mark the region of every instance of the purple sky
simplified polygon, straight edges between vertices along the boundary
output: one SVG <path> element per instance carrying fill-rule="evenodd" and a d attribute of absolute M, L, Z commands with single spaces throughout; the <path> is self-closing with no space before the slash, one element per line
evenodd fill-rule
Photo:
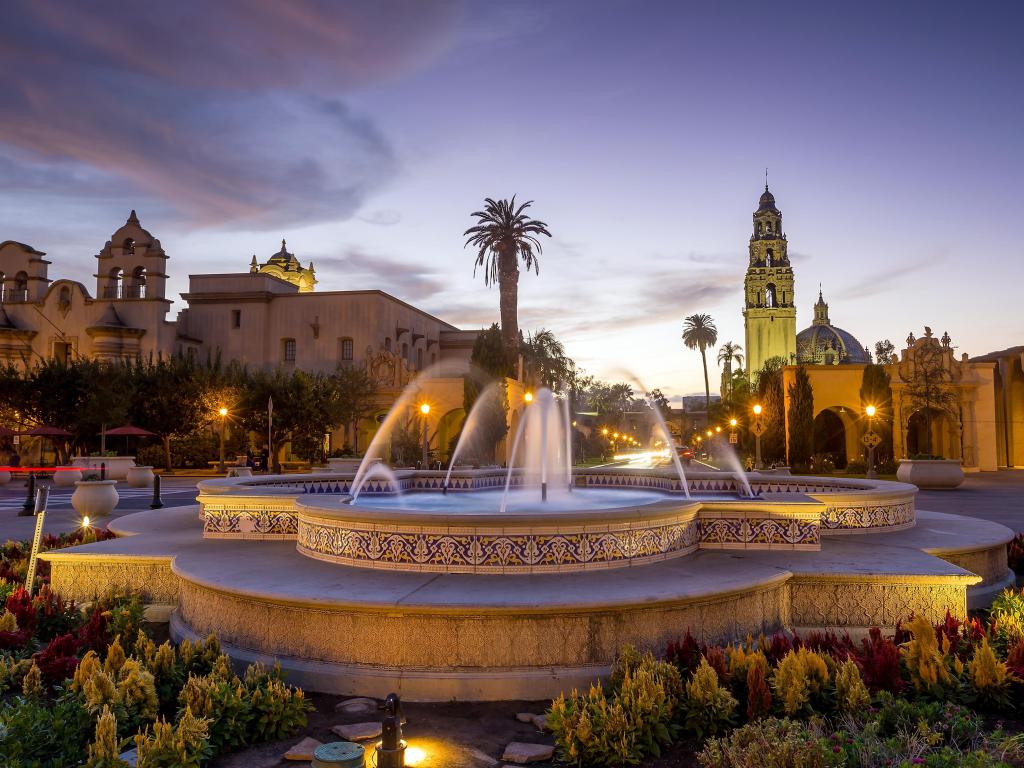
<path fill-rule="evenodd" d="M 93 283 L 92 257 L 133 208 L 167 250 L 173 294 L 185 290 L 189 272 L 242 270 L 253 253 L 265 260 L 287 236 L 290 251 L 316 263 L 322 289 L 382 288 L 466 328 L 497 320 L 497 291 L 472 278 L 472 257 L 460 235 L 485 196 L 535 199 L 534 212 L 555 234 L 541 257 L 541 276 L 522 275 L 520 325 L 552 328 L 586 370 L 604 377 L 623 366 L 672 394 L 702 390 L 699 356 L 678 341 L 684 315 L 710 312 L 724 340 L 743 342 L 741 307 L 747 241 L 765 166 L 785 221 L 797 283 L 798 329 L 809 325 L 820 281 L 834 320 L 869 346 L 886 337 L 898 342 L 927 323 L 972 355 L 1024 342 L 1024 248 L 1019 231 L 1024 155 L 1024 48 L 1019 41 L 1024 9 L 1020 3 L 828 3 L 484 2 L 185 2 L 150 4 L 7 1 L 0 5 L 0 239 L 22 240 L 50 254 L 52 275 Z"/>

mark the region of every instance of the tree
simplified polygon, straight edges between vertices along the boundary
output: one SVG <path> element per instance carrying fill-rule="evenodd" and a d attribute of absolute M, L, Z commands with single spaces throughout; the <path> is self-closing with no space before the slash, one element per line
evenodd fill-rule
<path fill-rule="evenodd" d="M 205 377 L 201 375 L 192 359 L 183 355 L 174 355 L 166 358 L 162 357 L 135 361 L 129 370 L 133 383 L 134 396 L 129 411 L 129 419 L 136 425 L 153 432 L 159 436 L 163 445 L 165 469 L 172 469 L 171 438 L 183 438 L 195 433 L 210 417 L 202 411 L 203 399 L 202 381 Z"/>
<path fill-rule="evenodd" d="M 354 440 L 353 450 L 358 452 L 358 423 L 373 412 L 375 403 L 374 399 L 378 389 L 377 383 L 369 374 L 365 367 L 345 366 L 338 368 L 334 375 L 335 387 L 341 424 L 353 426 Z"/>
<path fill-rule="evenodd" d="M 706 350 L 717 343 L 717 329 L 711 316 L 706 314 L 695 314 L 685 318 L 682 338 L 687 348 L 692 349 L 699 349 L 701 355 L 705 382 L 706 408 L 706 413 L 710 412 L 710 394 L 706 354 Z"/>
<path fill-rule="evenodd" d="M 742 369 L 744 359 L 741 346 L 728 340 L 718 351 L 717 362 L 723 366 L 723 382 L 724 384 L 722 394 L 723 398 L 727 396 L 728 392 L 732 385 L 733 374 L 732 367 L 733 361 Z"/>
<path fill-rule="evenodd" d="M 540 329 L 521 342 L 520 349 L 523 356 L 526 372 L 526 380 L 536 385 L 554 388 L 569 385 L 575 374 L 575 364 L 565 353 L 564 347 L 550 330 Z"/>
<path fill-rule="evenodd" d="M 471 213 L 478 223 L 464 232 L 467 239 L 465 246 L 472 246 L 477 249 L 474 270 L 483 266 L 485 285 L 498 283 L 500 295 L 500 314 L 503 343 L 509 365 L 514 365 L 518 355 L 519 337 L 517 310 L 518 300 L 519 261 L 521 257 L 528 272 L 531 268 L 539 275 L 539 256 L 543 250 L 538 235 L 551 236 L 545 223 L 527 216 L 524 212 L 534 201 L 529 201 L 517 207 L 514 195 L 511 201 L 486 198 L 484 210 Z"/>
<path fill-rule="evenodd" d="M 878 434 L 882 441 L 876 448 L 876 455 L 882 460 L 886 457 L 892 457 L 892 426 L 893 418 L 891 384 L 891 380 L 884 364 L 877 363 L 866 365 L 863 373 L 860 391 L 861 412 L 869 405 L 874 405 L 876 409 L 876 415 L 873 421 L 873 429 Z"/>
<path fill-rule="evenodd" d="M 890 364 L 896 362 L 896 350 L 894 345 L 890 340 L 886 339 L 875 343 L 875 362 L 880 365 Z"/>
<path fill-rule="evenodd" d="M 654 389 L 649 393 L 648 397 L 651 404 L 659 410 L 664 419 L 668 420 L 671 415 L 671 407 L 670 402 L 666 396 L 662 393 L 660 389 Z"/>
<path fill-rule="evenodd" d="M 784 399 L 782 375 L 782 368 L 788 363 L 784 357 L 776 356 L 767 359 L 755 378 L 758 398 L 762 407 L 762 422 L 766 427 L 766 431 L 762 438 L 762 449 L 763 457 L 770 461 L 784 460 L 786 453 L 784 413 Z"/>
<path fill-rule="evenodd" d="M 953 371 L 946 364 L 947 352 L 951 358 L 950 348 L 928 334 L 914 346 L 908 373 L 900 370 L 900 376 L 906 387 L 906 392 L 913 407 L 909 413 L 922 412 L 925 423 L 925 455 L 933 455 L 932 434 L 932 421 L 936 413 L 945 412 L 958 424 L 959 418 L 960 399 L 953 384 Z"/>
<path fill-rule="evenodd" d="M 495 447 L 508 431 L 508 412 L 507 393 L 504 380 L 508 367 L 503 335 L 497 324 L 493 324 L 490 328 L 480 333 L 475 340 L 470 362 L 477 368 L 478 376 L 464 376 L 464 409 L 468 417 L 490 380 L 501 382 L 491 391 L 488 402 L 481 405 L 475 429 L 473 449 L 478 453 L 478 458 L 488 462 L 494 461 Z"/>
<path fill-rule="evenodd" d="M 796 370 L 794 381 L 790 385 L 788 391 L 790 403 L 788 413 L 789 440 L 788 449 L 788 463 L 794 467 L 808 467 L 813 451 L 813 392 L 805 366 L 799 366 Z"/>

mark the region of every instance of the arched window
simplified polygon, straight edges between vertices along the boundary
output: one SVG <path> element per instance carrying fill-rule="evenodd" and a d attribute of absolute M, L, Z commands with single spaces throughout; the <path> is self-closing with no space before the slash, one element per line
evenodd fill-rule
<path fill-rule="evenodd" d="M 131 283 L 128 290 L 128 298 L 146 298 L 146 269 L 142 266 L 138 266 L 133 270 L 131 278 Z"/>
<path fill-rule="evenodd" d="M 70 306 L 71 302 L 71 289 L 67 286 L 62 286 L 59 293 L 59 306 L 64 307 Z"/>
<path fill-rule="evenodd" d="M 131 238 L 126 238 L 123 244 L 122 249 L 123 255 L 128 256 L 135 256 L 135 241 Z"/>
<path fill-rule="evenodd" d="M 104 290 L 104 298 L 111 299 L 117 299 L 121 298 L 121 293 L 123 274 L 121 267 L 115 267 L 109 270 L 107 284 Z"/>
<path fill-rule="evenodd" d="M 350 338 L 341 338 L 339 344 L 339 356 L 342 363 L 348 363 L 353 360 L 354 350 L 353 340 Z"/>
<path fill-rule="evenodd" d="M 763 224 L 762 222 L 758 222 L 757 227 L 757 235 L 760 236 L 763 234 Z"/>
<path fill-rule="evenodd" d="M 768 221 L 765 226 L 766 232 L 767 234 L 771 234 L 772 230 L 772 222 Z"/>
<path fill-rule="evenodd" d="M 20 271 L 14 275 L 14 282 L 12 294 L 9 300 L 16 302 L 24 302 L 28 300 L 28 275 L 25 271 Z"/>
<path fill-rule="evenodd" d="M 402 343 L 402 359 L 408 361 L 409 359 L 409 349 L 407 343 Z"/>
<path fill-rule="evenodd" d="M 773 283 L 769 283 L 766 287 L 765 292 L 765 307 L 770 308 L 776 307 L 776 288 Z"/>
<path fill-rule="evenodd" d="M 766 260 L 765 258 L 766 267 L 771 267 L 773 259 L 773 249 L 769 247 L 766 251 Z"/>
<path fill-rule="evenodd" d="M 390 336 L 385 338 L 384 348 L 386 352 L 391 352 L 392 348 L 392 342 Z"/>
<path fill-rule="evenodd" d="M 5 287 L 5 275 L 3 271 L 0 271 L 0 303 L 2 303 L 4 299 Z"/>
<path fill-rule="evenodd" d="M 422 370 L 424 366 L 423 365 L 424 357 L 422 348 L 416 350 L 417 361 L 416 366 L 418 370 Z"/>

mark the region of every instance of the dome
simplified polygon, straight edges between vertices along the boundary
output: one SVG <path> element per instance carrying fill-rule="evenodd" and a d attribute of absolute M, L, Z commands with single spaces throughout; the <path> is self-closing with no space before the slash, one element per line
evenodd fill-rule
<path fill-rule="evenodd" d="M 775 198 L 766 185 L 765 190 L 759 199 L 759 203 L 758 212 L 765 211 L 777 211 Z"/>
<path fill-rule="evenodd" d="M 796 334 L 797 362 L 801 364 L 866 364 L 872 361 L 862 344 L 850 332 L 827 323 L 817 323 Z"/>

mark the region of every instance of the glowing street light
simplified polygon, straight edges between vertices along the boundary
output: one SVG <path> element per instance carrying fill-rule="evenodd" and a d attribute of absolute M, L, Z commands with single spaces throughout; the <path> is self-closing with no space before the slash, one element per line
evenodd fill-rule
<path fill-rule="evenodd" d="M 721 426 L 717 426 L 716 424 L 715 431 L 716 433 L 720 433 L 721 431 Z"/>
<path fill-rule="evenodd" d="M 89 515 L 85 515 L 82 519 L 81 527 L 84 529 L 88 529 L 91 524 Z"/>
<path fill-rule="evenodd" d="M 738 422 L 736 418 L 731 418 L 729 422 L 730 426 L 734 428 L 738 426 Z"/>
<path fill-rule="evenodd" d="M 534 397 L 533 393 L 531 391 L 527 391 L 524 395 L 524 400 L 526 403 L 530 403 L 533 401 Z"/>
<path fill-rule="evenodd" d="M 881 442 L 881 438 L 873 431 L 873 419 L 877 412 L 876 406 L 872 404 L 868 404 L 865 408 L 865 413 L 868 418 L 868 428 L 862 439 L 863 442 L 867 448 L 867 470 L 866 477 L 873 478 L 877 477 L 874 464 L 874 452 L 877 445 Z"/>
<path fill-rule="evenodd" d="M 430 404 L 425 402 L 420 405 L 419 409 L 422 416 L 423 443 L 422 452 L 422 468 L 427 470 L 429 462 L 429 439 L 427 418 L 431 409 Z"/>
<path fill-rule="evenodd" d="M 754 405 L 752 409 L 755 416 L 755 421 L 751 428 L 755 435 L 755 469 L 759 470 L 763 469 L 763 464 L 761 456 L 761 436 L 765 430 L 761 417 L 763 409 L 760 403 Z"/>
<path fill-rule="evenodd" d="M 220 418 L 219 463 L 219 470 L 221 473 L 225 472 L 225 436 L 226 418 L 229 412 L 227 407 L 221 405 L 217 412 Z"/>
<path fill-rule="evenodd" d="M 602 430 L 601 431 L 603 436 L 607 436 L 609 433 L 609 432 L 608 428 L 602 428 Z"/>

